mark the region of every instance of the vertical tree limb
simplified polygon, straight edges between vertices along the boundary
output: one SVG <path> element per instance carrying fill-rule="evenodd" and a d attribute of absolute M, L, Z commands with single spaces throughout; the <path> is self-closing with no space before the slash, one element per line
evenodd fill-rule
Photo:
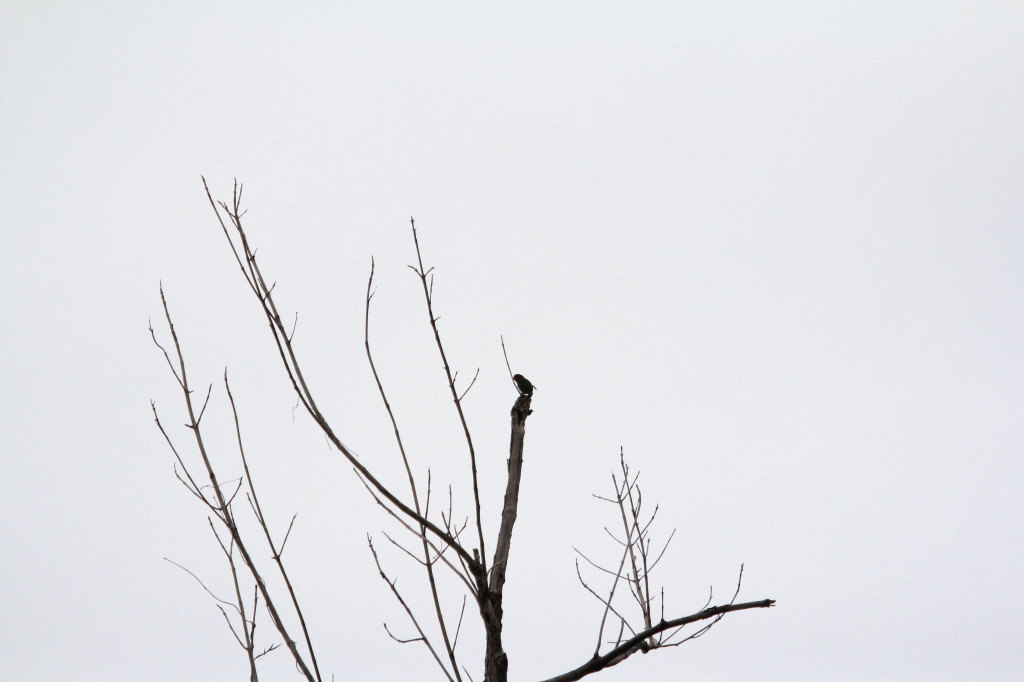
<path fill-rule="evenodd" d="M 482 526 L 482 515 L 479 490 L 477 466 L 474 444 L 462 406 L 461 402 L 440 336 L 436 318 L 432 306 L 432 283 L 428 286 L 427 278 L 433 268 L 425 269 L 423 262 L 414 220 L 410 218 L 417 259 L 417 266 L 412 268 L 421 281 L 431 328 L 433 332 L 456 410 L 467 442 L 470 459 L 479 547 L 479 553 L 481 569 L 480 576 L 481 584 L 485 581 L 487 572 L 484 536 Z"/>
<path fill-rule="evenodd" d="M 506 682 L 508 661 L 501 639 L 503 620 L 503 590 L 508 564 L 513 527 L 516 519 L 522 470 L 526 419 L 532 413 L 530 395 L 520 395 L 513 406 L 511 413 L 511 432 L 507 487 L 504 499 L 500 526 L 488 588 L 481 596 L 480 606 L 486 633 L 485 682 Z"/>

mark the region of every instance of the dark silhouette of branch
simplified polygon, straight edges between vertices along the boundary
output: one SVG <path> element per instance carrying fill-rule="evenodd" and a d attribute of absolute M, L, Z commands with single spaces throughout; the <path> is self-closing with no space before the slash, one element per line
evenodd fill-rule
<path fill-rule="evenodd" d="M 229 543 L 229 547 L 225 547 L 224 543 L 213 524 L 212 519 L 207 519 L 213 533 L 229 564 L 237 605 L 236 610 L 239 616 L 243 637 L 240 638 L 231 625 L 230 620 L 222 607 L 218 606 L 234 636 L 244 650 L 250 667 L 250 682 L 258 682 L 258 673 L 256 665 L 255 645 L 254 638 L 256 618 L 255 603 L 251 621 L 247 619 L 237 567 L 234 560 L 234 545 L 233 541 Z"/>
<path fill-rule="evenodd" d="M 585 561 L 605 575 L 612 576 L 607 598 L 600 595 L 586 583 L 576 562 L 578 579 L 582 587 L 604 605 L 598 632 L 597 643 L 591 659 L 574 670 L 552 678 L 546 682 L 566 682 L 579 679 L 619 663 L 638 651 L 647 652 L 660 648 L 674 647 L 701 636 L 731 611 L 773 606 L 774 600 L 735 604 L 742 584 L 743 569 L 741 565 L 734 595 L 729 603 L 709 608 L 711 597 L 701 610 L 690 616 L 668 620 L 664 619 L 664 587 L 661 591 L 661 615 L 656 623 L 652 608 L 653 598 L 650 578 L 652 570 L 661 561 L 675 533 L 674 529 L 657 556 L 652 560 L 650 531 L 658 511 L 657 505 L 645 521 L 643 509 L 643 496 L 638 483 L 639 473 L 632 474 L 620 449 L 621 480 L 616 474 L 611 475 L 615 497 L 593 496 L 617 507 L 625 536 L 620 539 L 606 527 L 605 532 L 622 548 L 617 569 L 612 570 L 599 565 L 578 549 L 574 548 Z M 615 605 L 617 588 L 623 582 L 628 585 L 630 594 L 640 611 L 640 623 L 632 626 L 623 608 Z M 604 633 L 610 613 L 619 619 L 619 632 L 612 649 L 602 654 L 600 649 L 604 644 Z M 671 641 L 687 624 L 710 620 L 705 626 L 678 641 Z M 625 637 L 627 629 L 631 635 Z"/>
<path fill-rule="evenodd" d="M 485 546 L 482 524 L 482 515 L 479 491 L 477 465 L 473 441 L 462 406 L 461 398 L 458 394 L 437 325 L 439 319 L 434 313 L 433 308 L 432 285 L 433 281 L 432 276 L 429 286 L 427 279 L 433 268 L 425 270 L 414 219 L 410 218 L 410 221 L 417 259 L 417 266 L 409 266 L 420 279 L 425 298 L 429 321 L 436 343 L 459 419 L 469 450 L 479 547 L 480 565 L 480 576 L 486 576 L 487 572 Z"/>
<path fill-rule="evenodd" d="M 273 286 L 268 286 L 257 261 L 255 251 L 251 248 L 241 220 L 244 213 L 241 209 L 242 186 L 236 182 L 231 206 L 214 200 L 206 182 L 203 177 L 204 190 L 240 269 L 250 289 L 256 297 L 267 320 L 284 368 L 300 403 L 332 444 L 381 496 L 453 549 L 460 555 L 470 571 L 479 581 L 485 573 L 483 565 L 447 533 L 403 502 L 376 478 L 349 447 L 342 442 L 318 407 L 304 376 L 293 346 L 278 310 L 272 294 Z M 226 214 L 237 237 L 237 243 L 223 218 Z"/>
<path fill-rule="evenodd" d="M 726 604 L 705 609 L 692 615 L 661 622 L 648 629 L 638 633 L 603 655 L 594 657 L 574 670 L 549 678 L 543 682 L 572 682 L 617 664 L 638 651 L 650 650 L 645 645 L 645 641 L 661 632 L 689 624 L 717 617 L 731 612 L 756 608 L 768 608 L 775 605 L 775 600 L 766 599 L 758 601 L 736 604 Z"/>
<path fill-rule="evenodd" d="M 376 503 L 386 512 L 402 525 L 411 533 L 418 536 L 417 531 L 401 516 L 381 499 L 367 482 L 360 478 L 360 480 Z M 471 576 L 458 570 L 444 555 L 443 549 L 436 546 L 432 541 L 428 540 L 430 547 L 447 566 L 461 579 L 468 589 L 475 594 L 476 586 L 471 580 Z M 458 536 L 457 532 L 454 536 Z"/>
<path fill-rule="evenodd" d="M 210 481 L 210 486 L 215 501 L 211 502 L 197 489 L 198 494 L 228 531 L 233 547 L 237 547 L 239 554 L 262 595 L 266 609 L 289 650 L 301 674 L 310 682 L 322 682 L 321 678 L 312 672 L 290 636 L 282 618 L 257 566 L 251 556 L 236 524 L 229 500 L 225 496 L 206 447 L 192 400 L 192 391 L 189 385 L 184 357 L 162 286 L 160 290 L 161 301 L 177 361 L 177 369 L 171 363 L 171 368 L 181 389 L 188 417 L 186 426 L 192 433 L 200 456 Z M 186 471 L 187 479 L 193 481 L 183 461 L 175 449 L 175 456 Z M 169 443 L 166 432 L 160 427 Z M 165 358 L 170 355 L 164 350 Z"/>
<path fill-rule="evenodd" d="M 227 371 L 225 368 L 224 377 L 225 388 L 231 408 L 235 429 L 238 448 L 250 494 L 249 498 L 251 507 L 263 532 L 268 545 L 271 550 L 271 555 L 279 570 L 288 591 L 293 608 L 298 618 L 305 642 L 317 680 L 322 679 L 306 621 L 291 580 L 283 562 L 283 551 L 295 520 L 294 515 L 281 544 L 281 548 L 277 548 L 273 540 L 265 517 L 259 502 L 245 452 L 237 408 L 229 384 Z"/>
<path fill-rule="evenodd" d="M 364 344 L 366 355 L 380 395 L 390 419 L 397 444 L 408 479 L 416 514 L 426 519 L 427 513 L 421 510 L 416 483 L 409 462 L 395 415 L 388 399 L 372 356 L 369 338 L 369 320 L 370 306 L 373 295 L 372 289 L 374 272 L 374 262 L 371 258 L 371 270 L 368 278 L 365 305 L 364 332 Z M 454 644 L 450 639 L 439 597 L 434 569 L 434 562 L 430 558 L 430 546 L 425 525 L 420 523 L 417 534 L 420 538 L 423 555 L 423 562 L 438 625 L 453 674 L 457 682 L 461 682 L 460 667 L 455 657 Z"/>
<path fill-rule="evenodd" d="M 412 639 L 400 639 L 392 635 L 385 622 L 384 626 L 390 636 L 400 643 L 408 643 L 420 641 L 426 646 L 437 664 L 450 682 L 455 681 L 439 657 L 435 649 L 421 627 L 413 612 L 397 589 L 395 582 L 388 578 L 381 566 L 379 559 L 369 534 L 367 538 L 369 547 L 381 578 L 388 585 L 394 596 L 403 608 L 420 636 Z"/>

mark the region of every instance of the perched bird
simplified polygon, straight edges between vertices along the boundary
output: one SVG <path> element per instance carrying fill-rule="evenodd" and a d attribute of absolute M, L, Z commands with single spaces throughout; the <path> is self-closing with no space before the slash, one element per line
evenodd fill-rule
<path fill-rule="evenodd" d="M 521 395 L 532 396 L 535 387 L 532 383 L 520 374 L 515 374 L 512 379 Z"/>

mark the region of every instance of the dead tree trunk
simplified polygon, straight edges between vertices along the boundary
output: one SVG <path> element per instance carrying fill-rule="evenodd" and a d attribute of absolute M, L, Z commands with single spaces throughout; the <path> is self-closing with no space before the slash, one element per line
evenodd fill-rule
<path fill-rule="evenodd" d="M 489 582 L 486 591 L 481 591 L 480 607 L 486 633 L 485 674 L 484 682 L 506 682 L 508 663 L 501 640 L 503 610 L 502 600 L 513 526 L 516 520 L 523 460 L 523 453 L 526 419 L 532 413 L 530 395 L 520 395 L 511 410 L 511 431 L 510 454 L 508 462 L 508 479 L 501 518 L 501 523 Z"/>

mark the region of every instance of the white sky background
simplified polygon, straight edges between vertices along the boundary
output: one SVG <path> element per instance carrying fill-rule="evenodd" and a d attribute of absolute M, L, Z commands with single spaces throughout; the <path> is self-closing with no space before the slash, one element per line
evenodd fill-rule
<path fill-rule="evenodd" d="M 389 569 L 411 595 L 421 580 L 379 532 L 392 527 L 294 404 L 256 302 L 248 295 L 203 194 L 199 174 L 226 200 L 235 176 L 245 183 L 248 227 L 285 310 L 299 312 L 297 343 L 323 407 L 346 442 L 399 487 L 395 449 L 362 352 L 362 307 L 371 254 L 378 260 L 373 326 L 376 357 L 419 471 L 455 484 L 457 513 L 470 511 L 464 451 L 413 275 L 408 216 L 417 218 L 450 357 L 461 380 L 482 371 L 466 402 L 476 435 L 490 536 L 497 528 L 513 399 L 498 340 L 504 333 L 514 367 L 539 385 L 528 427 L 523 491 L 506 591 L 506 640 L 512 680 L 560 674 L 590 657 L 600 609 L 575 581 L 573 544 L 611 563 L 616 554 L 600 527 L 617 521 L 590 493 L 606 493 L 621 445 L 660 511 L 662 537 L 679 528 L 662 570 L 672 617 L 697 611 L 714 585 L 716 603 L 729 599 L 741 561 L 747 565 L 741 601 L 775 597 L 778 608 L 731 614 L 701 641 L 632 660 L 594 680 L 1008 680 L 1024 670 L 1021 463 L 1024 128 L 1024 7 L 1014 3 L 488 3 L 239 4 L 7 2 L 0 11 L 0 292 L 8 305 L 2 337 L 0 671 L 5 680 L 244 680 L 246 665 L 207 594 L 163 556 L 187 565 L 224 595 L 229 580 L 200 508 L 172 477 L 172 459 L 151 420 L 150 397 L 189 454 L 180 396 L 146 328 L 159 322 L 158 281 L 163 280 L 196 386 L 216 385 L 206 422 L 225 474 L 238 471 L 221 375 L 228 366 L 258 486 L 281 534 L 298 512 L 288 553 L 325 670 L 341 680 L 438 679 L 423 649 L 390 643 L 379 622 L 412 632 L 372 566 L 364 535 L 373 532 Z M 266 679 L 295 679 L 283 649 L 266 660 Z M 477 640 L 467 635 L 464 663 L 481 679 Z"/>

